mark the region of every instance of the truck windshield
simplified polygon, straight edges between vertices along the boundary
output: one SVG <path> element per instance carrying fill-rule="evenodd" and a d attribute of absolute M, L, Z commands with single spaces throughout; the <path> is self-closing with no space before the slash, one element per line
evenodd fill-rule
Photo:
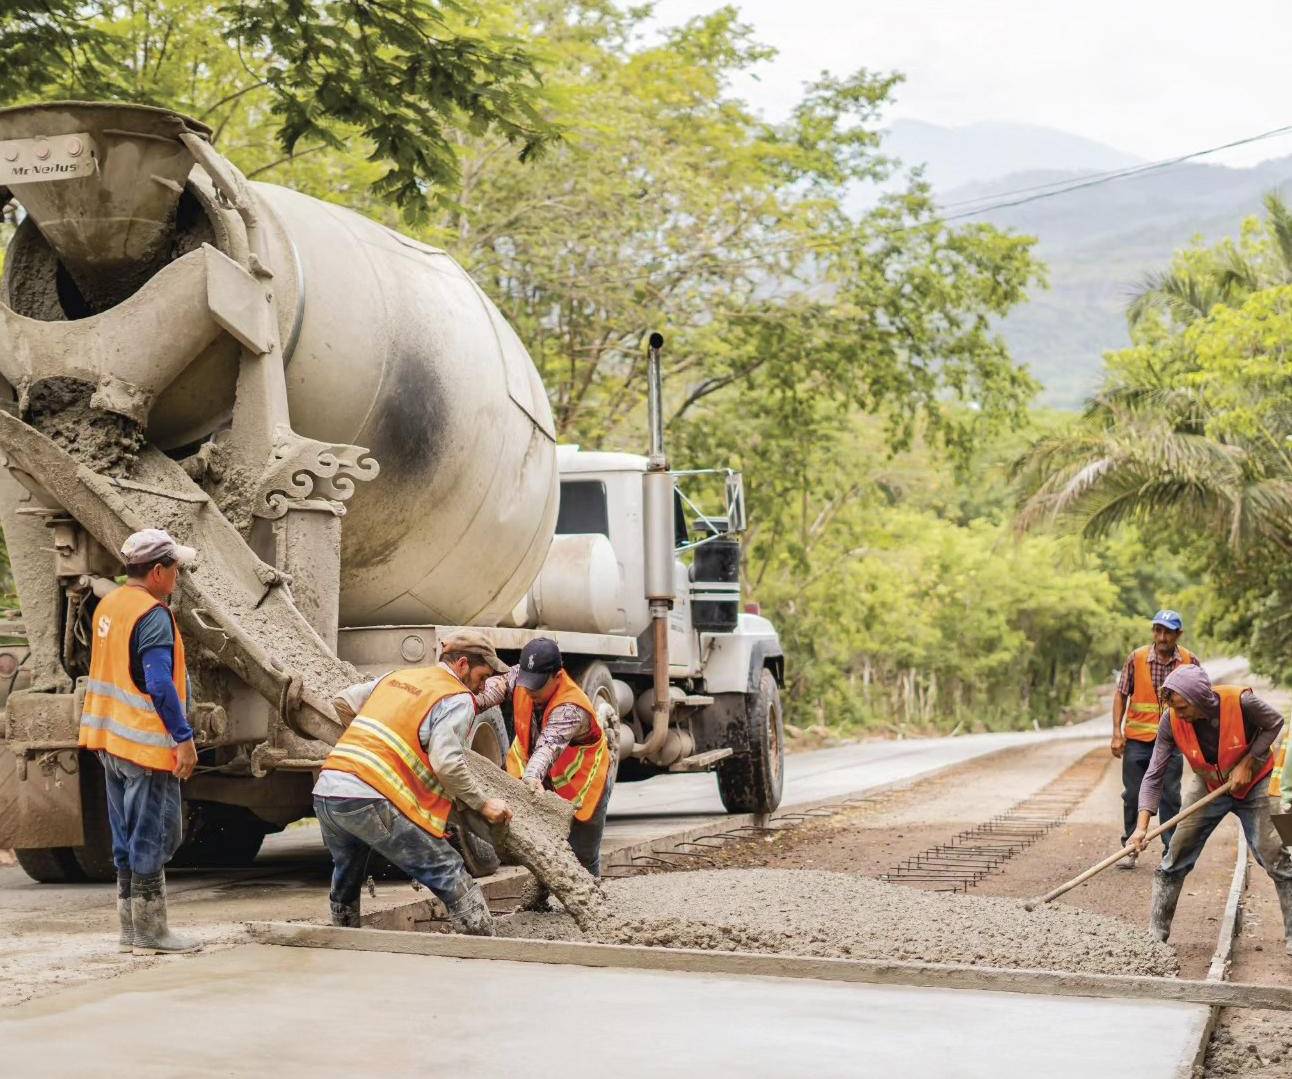
<path fill-rule="evenodd" d="M 587 534 L 598 533 L 609 537 L 607 498 L 604 482 L 590 480 L 573 480 L 561 482 L 558 517 L 555 530 L 557 534 Z"/>

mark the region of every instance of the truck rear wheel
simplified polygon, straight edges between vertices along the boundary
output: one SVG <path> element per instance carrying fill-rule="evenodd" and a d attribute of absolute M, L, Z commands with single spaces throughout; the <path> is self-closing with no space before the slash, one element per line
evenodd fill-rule
<path fill-rule="evenodd" d="M 476 716 L 468 730 L 467 743 L 473 751 L 491 760 L 501 768 L 505 767 L 505 758 L 509 745 L 504 721 L 500 709 L 492 708 Z M 473 878 L 487 877 L 498 871 L 501 861 L 493 846 L 487 839 L 473 831 L 464 820 L 455 824 L 454 845 L 461 855 L 468 871 Z"/>
<path fill-rule="evenodd" d="M 70 849 L 86 880 L 98 882 L 114 881 L 116 877 L 111 834 L 107 808 L 106 781 L 102 765 L 95 753 L 82 751 L 79 755 L 79 767 L 81 783 L 81 809 L 85 844 Z"/>
<path fill-rule="evenodd" d="M 731 813 L 770 813 L 780 805 L 783 781 L 783 722 L 779 689 L 770 669 L 761 670 L 757 692 L 746 695 L 745 723 L 746 745 L 733 747 L 736 753 L 717 765 L 717 779 L 720 797 L 725 809 Z"/>
<path fill-rule="evenodd" d="M 170 864 L 176 868 L 210 868 L 225 869 L 246 867 L 253 863 L 271 827 L 245 807 L 212 802 L 194 802 L 186 804 L 185 837 Z"/>
<path fill-rule="evenodd" d="M 620 721 L 613 677 L 606 664 L 600 661 L 594 661 L 574 677 L 594 707 L 598 721 L 606 735 L 610 753 L 609 780 L 612 784 L 617 771 L 619 747 Z"/>
<path fill-rule="evenodd" d="M 14 852 L 20 867 L 36 882 L 53 884 L 82 882 L 86 879 L 69 846 L 55 848 L 40 848 L 18 849 Z"/>

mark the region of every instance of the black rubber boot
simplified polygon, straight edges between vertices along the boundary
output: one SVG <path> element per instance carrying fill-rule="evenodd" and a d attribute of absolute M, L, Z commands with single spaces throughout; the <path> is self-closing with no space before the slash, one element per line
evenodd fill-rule
<path fill-rule="evenodd" d="M 132 951 L 134 942 L 133 923 L 131 900 L 132 888 L 131 890 L 132 875 L 129 869 L 117 869 L 117 908 L 120 926 L 119 943 L 119 951 L 124 953 Z"/>
<path fill-rule="evenodd" d="M 1292 957 L 1292 881 L 1276 881 L 1276 889 L 1282 913 L 1285 938 L 1285 948 L 1288 955 Z"/>
<path fill-rule="evenodd" d="M 458 901 L 448 908 L 448 915 L 456 931 L 465 935 L 496 936 L 495 924 L 482 891 L 478 884 L 473 883 L 471 887 Z"/>
<path fill-rule="evenodd" d="M 331 902 L 331 924 L 336 927 L 357 928 L 361 927 L 360 901 L 356 900 L 352 903 L 345 903 Z"/>
<path fill-rule="evenodd" d="M 1163 942 L 1168 940 L 1173 919 L 1185 877 L 1169 877 L 1157 871 L 1154 877 L 1154 882 L 1150 918 L 1150 930 L 1154 938 Z"/>
<path fill-rule="evenodd" d="M 153 876 L 133 875 L 131 901 L 134 936 L 133 952 L 137 955 L 180 953 L 199 951 L 202 943 L 177 936 L 169 931 L 164 871 Z"/>

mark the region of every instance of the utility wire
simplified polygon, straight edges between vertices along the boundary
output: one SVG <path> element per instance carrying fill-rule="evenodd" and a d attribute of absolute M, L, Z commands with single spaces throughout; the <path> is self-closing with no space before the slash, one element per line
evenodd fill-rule
<path fill-rule="evenodd" d="M 941 216 L 943 221 L 951 221 L 995 210 L 1017 206 L 1083 189 L 1164 169 L 1204 156 L 1286 134 L 1292 132 L 1291 124 L 1224 144 L 1137 166 L 1094 174 L 1073 182 L 1058 181 L 947 204 L 941 210 L 954 209 L 990 199 L 998 200 L 984 205 Z"/>

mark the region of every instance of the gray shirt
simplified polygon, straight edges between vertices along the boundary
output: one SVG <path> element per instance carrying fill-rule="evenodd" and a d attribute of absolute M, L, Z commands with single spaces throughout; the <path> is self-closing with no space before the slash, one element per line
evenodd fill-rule
<path fill-rule="evenodd" d="M 1284 719 L 1276 709 L 1247 690 L 1240 699 L 1246 739 L 1252 756 L 1259 763 L 1263 763 L 1283 727 Z M 1148 769 L 1141 784 L 1139 795 L 1139 809 L 1156 815 L 1160 801 L 1166 767 L 1177 747 L 1173 734 L 1169 708 L 1162 716 Z M 1219 702 L 1216 707 L 1193 725 L 1204 757 L 1211 763 L 1217 762 L 1219 739 Z"/>
<path fill-rule="evenodd" d="M 464 689 L 463 693 L 442 698 L 428 712 L 419 727 L 418 735 L 436 777 L 454 801 L 473 810 L 479 810 L 487 798 L 473 777 L 466 763 L 465 748 L 470 725 L 476 714 L 473 697 Z M 313 795 L 328 798 L 384 799 L 382 794 L 351 773 L 333 769 L 323 769 L 313 789 Z M 348 720 L 359 713 L 378 683 L 379 678 L 349 687 L 335 698 L 333 704 L 339 716 Z"/>

